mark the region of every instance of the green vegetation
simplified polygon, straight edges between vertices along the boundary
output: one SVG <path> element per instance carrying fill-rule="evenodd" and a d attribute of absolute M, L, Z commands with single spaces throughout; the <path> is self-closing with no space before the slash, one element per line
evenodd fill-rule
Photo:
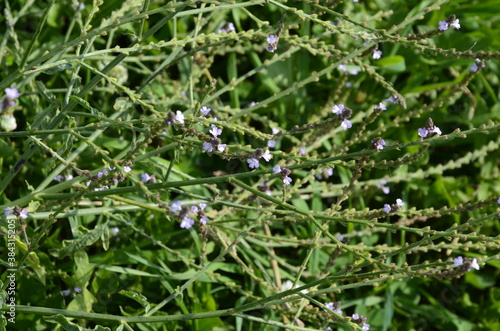
<path fill-rule="evenodd" d="M 500 2 L 493 0 L 453 1 L 312 0 L 186 1 L 43 1 L 7 1 L 0 22 L 0 265 L 0 330 L 443 330 L 500 330 L 500 289 L 495 285 L 500 271 L 500 156 L 499 22 Z"/>

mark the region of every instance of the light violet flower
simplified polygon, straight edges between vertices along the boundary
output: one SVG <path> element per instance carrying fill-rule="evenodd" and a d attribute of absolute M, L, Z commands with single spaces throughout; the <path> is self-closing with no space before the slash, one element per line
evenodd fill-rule
<path fill-rule="evenodd" d="M 207 152 L 211 152 L 213 151 L 213 147 L 212 143 L 204 142 L 203 145 L 203 150 Z"/>
<path fill-rule="evenodd" d="M 177 110 L 176 113 L 175 118 L 175 122 L 180 122 L 178 123 L 184 124 L 184 119 L 185 119 L 184 115 L 181 111 Z"/>
<path fill-rule="evenodd" d="M 141 174 L 141 181 L 145 183 L 149 182 L 150 181 L 155 181 L 155 179 L 154 175 L 151 175 L 151 176 L 147 173 L 143 173 L 145 174 Z"/>
<path fill-rule="evenodd" d="M 339 306 L 340 306 L 340 302 L 338 303 L 333 302 L 329 302 L 325 304 L 326 307 L 331 310 L 340 315 L 342 315 L 342 311 Z M 328 310 L 324 309 L 325 312 L 328 312 L 326 311 Z"/>
<path fill-rule="evenodd" d="M 346 119 L 341 123 L 341 125 L 342 129 L 346 130 L 352 127 L 352 122 L 350 120 Z"/>
<path fill-rule="evenodd" d="M 123 170 L 127 173 L 131 172 L 131 170 L 132 170 L 130 166 L 126 165 L 124 167 L 123 165 Z"/>
<path fill-rule="evenodd" d="M 304 146 L 299 149 L 299 154 L 303 155 L 304 156 L 308 154 L 306 151 L 306 147 Z"/>
<path fill-rule="evenodd" d="M 274 35 L 270 35 L 267 39 L 268 45 L 266 48 L 267 51 L 273 53 L 277 50 L 278 38 Z"/>
<path fill-rule="evenodd" d="M 377 50 L 373 52 L 372 57 L 373 59 L 377 60 L 381 58 L 382 52 L 383 51 Z"/>
<path fill-rule="evenodd" d="M 476 72 L 480 69 L 481 69 L 485 67 L 485 63 L 479 59 L 475 59 L 475 63 L 471 66 L 469 70 L 472 72 Z"/>
<path fill-rule="evenodd" d="M 383 211 L 388 214 L 392 211 L 392 209 L 390 205 L 388 204 L 384 204 L 384 206 Z"/>
<path fill-rule="evenodd" d="M 379 138 L 376 138 L 371 141 L 374 148 L 378 151 L 382 150 L 386 144 L 386 143 L 383 139 Z"/>
<path fill-rule="evenodd" d="M 438 29 L 441 31 L 445 31 L 447 30 L 449 26 L 447 22 L 445 21 L 447 20 L 442 20 L 444 21 L 439 21 L 439 25 Z"/>
<path fill-rule="evenodd" d="M 262 156 L 262 158 L 264 158 L 266 162 L 269 162 L 273 157 L 270 153 L 269 149 L 268 151 L 267 149 Z"/>
<path fill-rule="evenodd" d="M 453 260 L 454 262 L 454 266 L 459 266 L 463 264 L 463 257 L 461 256 L 459 256 Z"/>
<path fill-rule="evenodd" d="M 200 218 L 200 222 L 204 225 L 205 225 L 209 222 L 209 218 L 205 216 L 204 216 Z"/>
<path fill-rule="evenodd" d="M 5 91 L 6 97 L 10 100 L 14 100 L 20 96 L 20 95 L 19 91 L 15 88 L 5 88 L 4 93 Z"/>
<path fill-rule="evenodd" d="M 58 175 L 54 177 L 54 181 L 60 182 L 62 181 L 64 177 L 62 175 Z"/>
<path fill-rule="evenodd" d="M 209 132 L 215 137 L 219 136 L 220 134 L 221 136 L 222 130 L 223 129 L 220 129 L 214 125 L 212 124 L 211 130 Z"/>
<path fill-rule="evenodd" d="M 275 165 L 272 170 L 274 174 L 277 174 L 281 172 L 281 167 L 279 165 Z M 500 198 L 499 199 L 500 201 Z"/>
<path fill-rule="evenodd" d="M 8 207 L 5 209 L 4 216 L 7 216 L 13 213 L 13 210 L 9 207 Z"/>
<path fill-rule="evenodd" d="M 186 229 L 190 229 L 193 225 L 196 222 L 193 219 L 186 217 L 181 221 L 180 227 Z"/>
<path fill-rule="evenodd" d="M 171 208 L 170 206 L 172 212 L 177 212 L 181 211 L 182 207 L 181 209 L 181 201 L 176 201 L 171 204 Z"/>
<path fill-rule="evenodd" d="M 285 176 L 283 180 L 283 184 L 287 185 L 291 184 L 292 180 L 293 182 L 292 178 L 288 177 L 290 176 Z"/>
<path fill-rule="evenodd" d="M 224 152 L 225 148 L 226 148 L 227 144 L 218 144 L 217 146 L 217 150 L 220 152 Z"/>
<path fill-rule="evenodd" d="M 255 158 L 251 158 L 247 159 L 247 162 L 250 168 L 255 169 L 259 167 L 259 160 Z"/>
<path fill-rule="evenodd" d="M 396 203 L 399 207 L 403 207 L 404 206 L 404 202 L 400 199 L 398 199 L 400 198 L 396 199 Z"/>
<path fill-rule="evenodd" d="M 28 218 L 28 211 L 24 208 L 23 208 L 20 213 L 19 216 L 24 219 Z"/>
<path fill-rule="evenodd" d="M 332 108 L 332 113 L 337 115 L 341 115 L 343 112 L 345 108 L 346 107 L 342 104 L 338 104 L 340 105 L 334 105 Z"/>
<path fill-rule="evenodd" d="M 208 115 L 208 114 L 211 110 L 212 109 L 205 106 L 204 106 L 200 108 L 200 113 L 201 111 L 204 116 Z"/>
<path fill-rule="evenodd" d="M 500 204 L 500 196 L 497 201 L 498 204 Z"/>
<path fill-rule="evenodd" d="M 387 106 L 382 102 L 381 101 L 378 105 L 374 106 L 374 110 L 378 110 L 382 111 L 387 109 Z"/>
<path fill-rule="evenodd" d="M 460 28 L 459 19 L 455 19 L 455 20 L 448 24 L 451 26 L 457 29 L 458 31 Z"/>
<path fill-rule="evenodd" d="M 388 184 L 386 180 L 380 180 L 380 185 L 377 186 L 378 189 L 382 190 L 384 194 L 389 194 L 390 192 L 390 188 L 384 185 Z"/>

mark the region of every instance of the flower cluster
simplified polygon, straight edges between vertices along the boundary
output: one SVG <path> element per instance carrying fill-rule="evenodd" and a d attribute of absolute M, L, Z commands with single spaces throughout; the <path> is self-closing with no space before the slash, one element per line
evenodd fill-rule
<path fill-rule="evenodd" d="M 382 138 L 378 137 L 371 141 L 372 145 L 372 148 L 378 151 L 382 150 L 386 144 L 386 143 Z"/>
<path fill-rule="evenodd" d="M 346 75 L 356 75 L 358 74 L 358 70 L 354 68 L 349 70 L 345 64 L 342 64 L 338 66 L 338 69 Z"/>
<path fill-rule="evenodd" d="M 177 201 L 172 203 L 170 207 L 170 211 L 175 213 L 178 212 L 178 216 L 181 218 L 181 222 L 180 227 L 186 229 L 191 228 L 195 223 L 194 218 L 197 218 L 201 224 L 205 225 L 209 222 L 209 218 L 206 216 L 205 209 L 208 204 L 200 203 L 199 206 L 192 206 L 189 208 L 185 208 L 183 209 L 181 205 L 181 201 Z"/>
<path fill-rule="evenodd" d="M 291 172 L 288 168 L 283 167 L 282 169 L 279 165 L 276 165 L 272 170 L 274 174 L 281 174 L 283 178 L 282 180 L 283 184 L 288 185 L 293 181 L 291 177 L 288 176 L 292 173 Z"/>
<path fill-rule="evenodd" d="M 167 115 L 168 119 L 166 123 L 169 125 L 173 123 L 177 123 L 184 124 L 184 120 L 185 118 L 183 113 L 179 110 L 177 110 L 176 113 L 170 112 Z"/>
<path fill-rule="evenodd" d="M 248 166 L 253 169 L 255 169 L 259 167 L 260 163 L 259 164 L 259 159 L 264 158 L 265 161 L 268 162 L 273 158 L 272 154 L 270 154 L 270 152 L 267 148 L 264 152 L 264 150 L 260 148 L 257 148 L 254 153 L 252 157 L 247 159 Z"/>
<path fill-rule="evenodd" d="M 270 148 L 274 148 L 276 145 L 276 140 L 272 140 L 272 139 L 267 141 L 267 147 Z M 276 128 L 272 128 L 272 134 L 275 135 L 279 133 L 280 131 L 280 129 Z"/>
<path fill-rule="evenodd" d="M 274 35 L 270 35 L 267 39 L 268 45 L 265 49 L 269 52 L 274 53 L 277 49 L 278 41 L 279 39 Z"/>
<path fill-rule="evenodd" d="M 234 24 L 232 22 L 228 22 L 224 27 L 218 30 L 218 33 L 228 33 L 237 31 L 235 29 L 235 28 Z"/>
<path fill-rule="evenodd" d="M 210 142 L 204 142 L 203 145 L 203 150 L 210 153 L 216 150 L 220 152 L 224 152 L 225 148 L 226 148 L 227 144 L 222 144 L 221 138 L 217 138 L 222 134 L 222 129 L 220 129 L 212 123 L 210 131 L 208 132 L 214 137 L 212 138 L 211 138 Z"/>
<path fill-rule="evenodd" d="M 367 324 L 366 321 L 367 320 L 365 316 L 358 315 L 357 313 L 354 313 L 352 316 L 353 321 L 361 326 L 362 330 L 366 330 L 365 331 L 370 329 L 370 324 Z"/>
<path fill-rule="evenodd" d="M 478 270 L 480 269 L 479 265 L 478 265 L 476 257 L 471 260 L 469 259 L 463 259 L 463 257 L 461 255 L 453 260 L 454 264 L 454 266 L 458 267 L 464 271 L 470 271 L 471 269 L 472 268 Z"/>
<path fill-rule="evenodd" d="M 472 72 L 476 72 L 481 69 L 485 67 L 485 62 L 479 59 L 475 59 L 475 63 L 471 66 L 469 70 Z"/>
<path fill-rule="evenodd" d="M 458 31 L 460 28 L 459 19 L 457 19 L 455 15 L 450 15 L 447 19 L 439 22 L 439 27 L 437 28 L 441 31 L 446 31 L 451 26 L 457 29 Z"/>
<path fill-rule="evenodd" d="M 341 309 L 340 308 L 341 303 L 340 301 L 338 302 L 331 302 L 325 303 L 326 308 L 327 308 L 333 311 L 339 315 L 342 315 L 343 313 Z M 328 312 L 328 310 L 324 309 L 325 312 Z"/>
<path fill-rule="evenodd" d="M 400 198 L 396 199 L 396 204 L 391 205 L 387 204 L 384 204 L 384 206 L 383 211 L 388 214 L 392 212 L 396 212 L 400 209 L 399 208 L 404 206 L 404 203 Z"/>
<path fill-rule="evenodd" d="M 28 216 L 28 210 L 27 212 L 26 208 L 22 208 L 18 206 L 16 206 L 12 209 L 9 207 L 6 208 L 4 214 L 4 216 L 8 216 L 8 215 L 12 214 L 18 217 L 19 218 L 26 219 Z"/>
<path fill-rule="evenodd" d="M 342 104 L 338 104 L 340 105 L 334 105 L 332 108 L 332 113 L 336 114 L 338 116 L 343 120 L 341 124 L 342 129 L 346 130 L 352 127 L 352 123 L 349 119 L 352 115 L 352 111 L 350 108 L 346 107 Z"/>
<path fill-rule="evenodd" d="M 418 135 L 423 138 L 427 137 L 429 135 L 431 136 L 435 134 L 440 135 L 442 134 L 441 130 L 436 126 L 434 124 L 431 118 L 429 118 L 426 123 L 426 126 L 423 128 L 419 128 L 418 131 Z"/>

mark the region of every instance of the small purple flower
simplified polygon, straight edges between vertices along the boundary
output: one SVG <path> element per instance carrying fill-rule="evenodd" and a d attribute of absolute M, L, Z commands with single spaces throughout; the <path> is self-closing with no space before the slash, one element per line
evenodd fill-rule
<path fill-rule="evenodd" d="M 130 166 L 126 165 L 122 167 L 124 168 L 123 169 L 126 173 L 130 173 L 132 169 L 131 168 Z"/>
<path fill-rule="evenodd" d="M 20 213 L 19 216 L 24 219 L 28 218 L 28 211 L 24 208 L 23 208 Z"/>
<path fill-rule="evenodd" d="M 222 130 L 223 129 L 220 129 L 214 125 L 212 124 L 211 130 L 209 132 L 215 137 L 219 136 L 220 134 L 221 136 Z"/>
<path fill-rule="evenodd" d="M 345 108 L 346 107 L 342 104 L 338 104 L 340 105 L 334 105 L 332 108 L 332 113 L 340 116 L 343 112 Z"/>
<path fill-rule="evenodd" d="M 275 165 L 272 170 L 274 174 L 277 174 L 281 172 L 281 167 L 279 165 Z M 499 199 L 500 201 L 500 198 Z"/>
<path fill-rule="evenodd" d="M 352 122 L 350 120 L 346 119 L 341 123 L 341 125 L 342 129 L 346 130 L 352 127 Z"/>
<path fill-rule="evenodd" d="M 213 147 L 212 143 L 206 142 L 204 142 L 203 145 L 203 150 L 207 152 L 212 152 L 214 148 Z"/>
<path fill-rule="evenodd" d="M 200 113 L 201 111 L 203 115 L 205 116 L 209 115 L 208 114 L 211 110 L 212 109 L 205 106 L 204 106 L 200 108 Z"/>
<path fill-rule="evenodd" d="M 117 227 L 112 227 L 111 230 L 114 236 L 115 236 L 119 233 L 120 229 Z"/>
<path fill-rule="evenodd" d="M 371 141 L 374 148 L 378 151 L 382 150 L 386 144 L 386 143 L 383 139 L 379 138 L 376 138 Z"/>
<path fill-rule="evenodd" d="M 397 206 L 402 207 L 404 206 L 404 202 L 400 199 L 398 199 L 400 198 L 396 199 L 396 202 Z"/>
<path fill-rule="evenodd" d="M 273 53 L 277 50 L 278 38 L 277 39 L 275 35 L 270 35 L 267 39 L 268 45 L 266 48 L 267 51 Z"/>
<path fill-rule="evenodd" d="M 500 204 L 500 196 L 497 200 L 497 203 Z"/>
<path fill-rule="evenodd" d="M 388 214 L 391 213 L 392 209 L 390 205 L 388 204 L 384 204 L 384 206 L 383 211 Z"/>
<path fill-rule="evenodd" d="M 9 207 L 8 207 L 5 209 L 4 216 L 7 216 L 13 213 L 13 210 Z"/>
<path fill-rule="evenodd" d="M 15 88 L 5 88 L 4 92 L 5 92 L 7 99 L 12 100 L 10 101 L 14 100 L 20 96 L 20 95 L 19 91 Z"/>
<path fill-rule="evenodd" d="M 448 24 L 451 26 L 457 29 L 458 31 L 460 28 L 459 19 L 455 19 L 455 20 Z"/>
<path fill-rule="evenodd" d="M 273 157 L 270 153 L 269 149 L 268 151 L 267 149 L 262 156 L 262 158 L 264 158 L 266 162 L 269 162 Z"/>
<path fill-rule="evenodd" d="M 471 66 L 469 70 L 472 72 L 476 72 L 480 69 L 481 69 L 485 67 L 485 63 L 479 59 L 475 59 L 475 63 Z"/>
<path fill-rule="evenodd" d="M 306 147 L 304 146 L 299 149 L 299 154 L 303 156 L 305 156 L 309 153 L 306 152 Z"/>
<path fill-rule="evenodd" d="M 200 218 L 200 222 L 204 225 L 205 225 L 209 222 L 209 218 L 205 216 L 204 216 Z"/>
<path fill-rule="evenodd" d="M 463 257 L 461 256 L 459 256 L 453 260 L 454 264 L 454 266 L 461 266 L 463 263 Z"/>
<path fill-rule="evenodd" d="M 268 140 L 267 143 L 267 147 L 270 148 L 274 148 L 276 145 L 276 140 Z"/>
<path fill-rule="evenodd" d="M 337 303 L 333 302 L 329 302 L 325 304 L 326 307 L 331 310 L 340 315 L 342 315 L 342 311 L 339 306 L 340 306 L 340 302 Z M 324 309 L 325 312 L 328 312 L 326 311 L 328 310 Z"/>
<path fill-rule="evenodd" d="M 171 204 L 171 208 L 170 206 L 172 212 L 178 212 L 182 210 L 181 205 L 181 201 L 176 201 Z"/>
<path fill-rule="evenodd" d="M 191 206 L 191 212 L 196 213 L 198 213 L 199 210 L 197 206 Z"/>
<path fill-rule="evenodd" d="M 383 51 L 377 50 L 373 52 L 372 57 L 373 59 L 377 60 L 381 58 L 382 52 Z"/>
<path fill-rule="evenodd" d="M 418 131 L 418 135 L 423 138 L 425 138 L 426 137 L 428 133 L 426 128 L 419 128 Z"/>
<path fill-rule="evenodd" d="M 447 30 L 449 26 L 447 22 L 445 21 L 447 20 L 442 20 L 444 21 L 439 21 L 439 25 L 438 29 L 441 31 L 445 31 Z"/>
<path fill-rule="evenodd" d="M 97 176 L 100 180 L 102 177 L 102 176 L 106 175 L 108 173 L 107 169 L 103 169 L 102 171 L 98 172 Z"/>
<path fill-rule="evenodd" d="M 141 175 L 141 181 L 145 183 L 149 182 L 150 181 L 155 181 L 155 176 L 153 175 L 150 176 L 148 173 L 144 173 L 142 174 Z"/>
<path fill-rule="evenodd" d="M 381 101 L 378 105 L 374 106 L 374 110 L 378 110 L 382 111 L 387 109 L 387 106 L 382 102 Z"/>
<path fill-rule="evenodd" d="M 193 219 L 186 217 L 184 218 L 183 218 L 181 222 L 180 227 L 186 229 L 190 229 L 193 225 L 196 222 Z"/>
<path fill-rule="evenodd" d="M 66 290 L 62 290 L 61 293 L 63 296 L 69 296 L 69 295 L 71 291 L 72 290 L 68 289 Z"/>
<path fill-rule="evenodd" d="M 293 181 L 291 177 L 287 176 L 285 176 L 283 180 L 283 184 L 287 185 L 291 184 L 292 180 Z"/>
<path fill-rule="evenodd" d="M 255 169 L 259 167 L 259 160 L 255 158 L 251 158 L 247 159 L 247 162 L 250 168 Z"/>
<path fill-rule="evenodd" d="M 218 144 L 217 146 L 217 150 L 220 152 L 224 152 L 225 148 L 226 148 L 227 144 Z"/>
<path fill-rule="evenodd" d="M 82 289 L 78 287 L 74 287 L 74 291 L 77 293 L 79 293 L 83 290 Z"/>
<path fill-rule="evenodd" d="M 58 175 L 54 177 L 54 181 L 60 182 L 65 178 L 61 175 Z"/>
<path fill-rule="evenodd" d="M 380 185 L 377 186 L 378 189 L 382 190 L 384 194 L 389 194 L 390 192 L 390 188 L 388 186 L 384 186 L 388 183 L 387 182 L 386 180 L 380 180 Z"/>

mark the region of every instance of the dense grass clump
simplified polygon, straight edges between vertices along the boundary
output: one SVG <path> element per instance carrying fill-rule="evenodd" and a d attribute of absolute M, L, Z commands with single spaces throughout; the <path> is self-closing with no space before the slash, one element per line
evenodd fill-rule
<path fill-rule="evenodd" d="M 437 0 L 411 1 L 317 1 L 253 0 L 245 1 L 16 1 L 6 1 L 0 26 L 0 232 L 0 284 L 1 330 L 433 330 L 499 330 L 500 292 L 495 286 L 500 267 L 500 183 L 499 20 L 500 4 L 494 0 L 454 1 Z"/>

